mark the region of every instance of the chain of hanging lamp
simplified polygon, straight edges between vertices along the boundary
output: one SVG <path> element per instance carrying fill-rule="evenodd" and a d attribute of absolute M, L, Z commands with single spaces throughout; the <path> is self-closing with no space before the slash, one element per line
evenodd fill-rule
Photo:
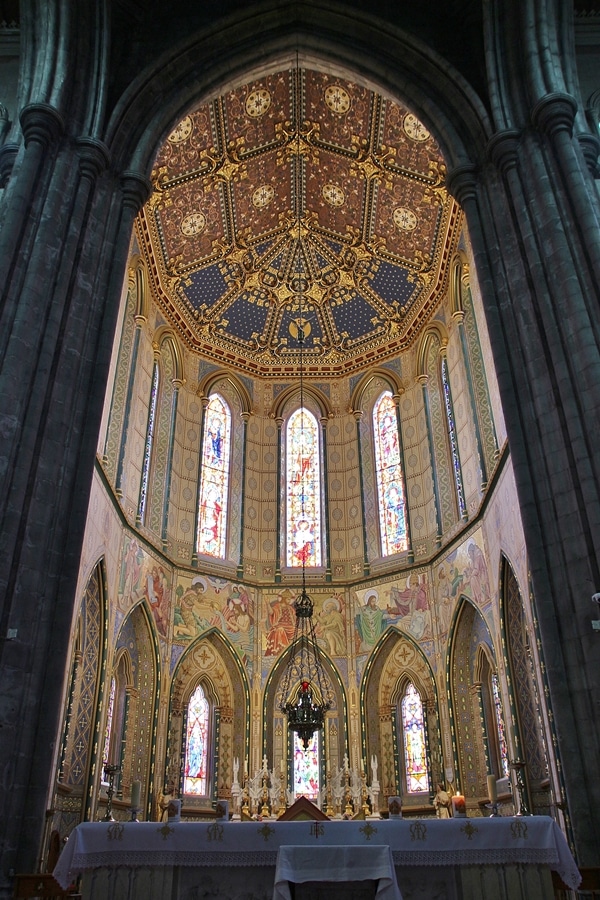
<path fill-rule="evenodd" d="M 323 728 L 326 713 L 332 704 L 332 696 L 328 680 L 324 672 L 313 620 L 314 605 L 306 589 L 306 553 L 302 554 L 301 591 L 294 604 L 296 618 L 294 635 L 280 696 L 280 708 L 287 717 L 289 729 L 297 733 L 306 751 L 314 734 Z M 302 179 L 301 174 L 300 130 L 301 87 L 299 61 L 296 54 L 296 92 L 297 145 L 295 181 L 296 189 L 297 237 L 297 287 L 298 317 L 296 322 L 299 353 L 300 420 L 301 456 L 303 460 L 305 452 L 304 409 L 304 382 L 303 353 L 306 336 L 303 299 L 301 220 L 302 205 L 301 192 Z M 305 466 L 301 464 L 301 518 L 305 520 Z"/>

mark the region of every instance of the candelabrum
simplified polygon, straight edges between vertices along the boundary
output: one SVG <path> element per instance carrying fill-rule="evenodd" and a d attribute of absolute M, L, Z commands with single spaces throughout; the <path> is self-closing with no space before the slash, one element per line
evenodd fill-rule
<path fill-rule="evenodd" d="M 248 779 L 247 773 L 244 777 L 244 781 L 242 793 L 242 806 L 241 811 L 243 815 L 249 817 L 250 813 L 249 802 Z"/>
<path fill-rule="evenodd" d="M 368 793 L 366 783 L 366 774 L 363 770 L 361 773 L 361 794 L 362 808 L 365 818 L 370 815 L 370 809 L 368 803 Z"/>
<path fill-rule="evenodd" d="M 266 770 L 263 775 L 262 796 L 262 801 L 261 816 L 265 817 L 269 817 L 268 794 L 268 775 Z"/>
<path fill-rule="evenodd" d="M 116 775 L 121 774 L 122 768 L 120 765 L 105 763 L 103 771 L 105 776 L 108 780 L 107 799 L 107 804 L 106 813 L 102 821 L 110 822 L 115 821 L 112 815 L 112 801 L 114 793 L 114 784 Z"/>
<path fill-rule="evenodd" d="M 348 768 L 346 768 L 345 773 L 345 797 L 346 803 L 344 813 L 344 815 L 349 817 L 353 815 L 354 813 L 351 800 L 350 779 L 350 776 Z"/>
<path fill-rule="evenodd" d="M 527 793 L 527 788 L 525 780 L 525 762 L 518 759 L 510 762 L 510 766 L 513 770 L 515 774 L 515 785 L 518 802 L 517 816 L 527 816 L 531 815 L 528 804 Z"/>

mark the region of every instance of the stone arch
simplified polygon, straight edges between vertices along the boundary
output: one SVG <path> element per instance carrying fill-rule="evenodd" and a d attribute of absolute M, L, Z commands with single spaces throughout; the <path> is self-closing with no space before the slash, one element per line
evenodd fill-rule
<path fill-rule="evenodd" d="M 548 781 L 549 773 L 543 733 L 539 699 L 539 688 L 535 677 L 532 645 L 535 640 L 532 625 L 527 622 L 520 587 L 512 566 L 504 554 L 501 559 L 500 604 L 501 629 L 505 648 L 505 663 L 509 680 L 509 696 L 511 716 L 514 723 L 514 750 L 516 758 L 523 760 L 526 764 L 524 772 L 530 810 L 540 814 L 549 813 L 550 799 Z"/>
<path fill-rule="evenodd" d="M 379 761 L 379 777 L 382 797 L 403 796 L 405 803 L 422 804 L 423 797 L 408 796 L 400 756 L 402 750 L 401 729 L 397 721 L 398 705 L 409 682 L 413 683 L 419 692 L 424 708 L 428 744 L 430 785 L 441 778 L 441 741 L 437 692 L 432 670 L 422 649 L 410 636 L 391 626 L 381 638 L 371 654 L 364 672 L 361 687 L 361 699 L 364 754 L 368 761 L 375 755 Z"/>
<path fill-rule="evenodd" d="M 122 736 L 123 745 L 119 762 L 122 767 L 118 788 L 123 797 L 129 797 L 132 782 L 138 780 L 141 784 L 140 805 L 146 818 L 151 811 L 155 787 L 149 776 L 153 770 L 155 749 L 153 739 L 155 733 L 158 710 L 160 675 L 160 666 L 157 635 L 153 616 L 145 600 L 141 601 L 131 609 L 121 624 L 115 646 L 115 661 L 125 654 L 128 658 L 129 682 L 124 684 Z"/>
<path fill-rule="evenodd" d="M 216 629 L 211 629 L 198 638 L 186 649 L 173 673 L 170 695 L 167 752 L 164 771 L 164 783 L 178 794 L 181 786 L 184 747 L 183 730 L 187 705 L 192 692 L 199 683 L 207 686 L 214 715 L 214 739 L 213 746 L 216 761 L 211 776 L 211 794 L 213 799 L 231 797 L 233 758 L 246 760 L 249 737 L 249 688 L 246 675 L 235 651 L 225 636 Z"/>
<path fill-rule="evenodd" d="M 468 82 L 450 63 L 406 31 L 390 29 L 367 12 L 320 5 L 319 9 L 288 3 L 290 15 L 286 17 L 284 7 L 265 7 L 258 18 L 252 9 L 234 14 L 216 28 L 194 33 L 143 71 L 124 91 L 112 112 L 105 139 L 122 166 L 148 172 L 158 145 L 194 104 L 223 89 L 254 79 L 275 65 L 317 65 L 325 63 L 346 77 L 357 79 L 403 100 L 436 135 L 453 167 L 470 162 L 472 153 L 483 159 L 491 125 L 483 103 Z M 162 109 L 157 107 L 156 97 L 163 97 Z"/>
<path fill-rule="evenodd" d="M 449 636 L 448 651 L 448 676 L 451 723 L 455 756 L 454 764 L 457 782 L 456 786 L 468 800 L 475 801 L 487 795 L 486 778 L 489 767 L 489 754 L 484 716 L 484 701 L 481 682 L 477 680 L 490 660 L 495 660 L 492 640 L 487 624 L 481 613 L 471 601 L 463 595 L 457 604 Z"/>
<path fill-rule="evenodd" d="M 291 646 L 282 653 L 270 672 L 266 682 L 263 698 L 263 752 L 272 763 L 273 767 L 278 770 L 282 759 L 288 765 L 288 732 L 286 719 L 279 707 L 279 702 L 287 667 L 293 647 Z M 336 767 L 341 767 L 344 755 L 348 752 L 347 736 L 348 706 L 346 692 L 337 668 L 320 646 L 320 657 L 325 674 L 332 689 L 332 705 L 325 717 L 323 750 L 321 760 L 322 776 L 328 770 L 333 772 Z"/>
<path fill-rule="evenodd" d="M 52 827 L 65 838 L 79 822 L 91 818 L 95 801 L 97 776 L 102 766 L 99 750 L 100 723 L 104 689 L 101 674 L 105 662 L 107 623 L 106 576 L 103 558 L 92 569 L 84 590 L 74 630 L 73 654 L 71 660 L 68 694 L 64 707 L 66 711 L 63 726 L 63 734 L 54 804 L 56 811 Z"/>

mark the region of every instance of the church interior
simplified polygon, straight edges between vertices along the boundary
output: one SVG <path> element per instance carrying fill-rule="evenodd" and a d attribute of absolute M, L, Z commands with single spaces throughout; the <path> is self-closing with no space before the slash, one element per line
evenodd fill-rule
<path fill-rule="evenodd" d="M 2 557 L 0 771 L 6 802 L 0 837 L 0 897 L 11 897 L 15 872 L 47 872 L 48 858 L 82 822 L 113 818 L 162 822 L 170 801 L 179 799 L 182 822 L 214 822 L 217 807 L 238 819 L 276 819 L 303 796 L 333 819 L 388 816 L 392 800 L 415 822 L 440 817 L 439 791 L 463 798 L 469 819 L 482 819 L 497 802 L 503 815 L 548 816 L 557 823 L 589 885 L 600 872 L 599 696 L 600 486 L 597 426 L 600 403 L 600 134 L 600 4 L 537 0 L 408 4 L 403 12 L 386 3 L 225 3 L 219 12 L 114 0 L 67 9 L 57 2 L 0 3 L 0 290 L 2 294 Z M 303 744 L 287 719 L 305 684 L 296 657 L 297 597 L 309 595 L 323 719 Z"/>

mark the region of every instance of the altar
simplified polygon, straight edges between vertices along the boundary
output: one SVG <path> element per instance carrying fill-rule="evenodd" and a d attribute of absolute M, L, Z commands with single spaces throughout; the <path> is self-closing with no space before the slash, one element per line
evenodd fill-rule
<path fill-rule="evenodd" d="M 81 875 L 84 900 L 195 900 L 199 898 L 238 898 L 249 897 L 271 900 L 274 896 L 279 850 L 284 847 L 357 847 L 364 865 L 360 878 L 368 877 L 369 846 L 373 848 L 373 880 L 379 884 L 383 855 L 390 852 L 402 900 L 419 900 L 433 895 L 453 900 L 465 897 L 490 896 L 509 899 L 546 900 L 553 895 L 551 871 L 555 870 L 569 887 L 576 888 L 581 878 L 563 834 L 552 818 L 539 816 L 436 820 L 297 821 L 227 822 L 195 823 L 117 822 L 82 823 L 72 832 L 53 874 L 64 888 Z M 304 880 L 289 869 L 290 880 Z M 295 857 L 311 859 L 305 853 Z"/>

